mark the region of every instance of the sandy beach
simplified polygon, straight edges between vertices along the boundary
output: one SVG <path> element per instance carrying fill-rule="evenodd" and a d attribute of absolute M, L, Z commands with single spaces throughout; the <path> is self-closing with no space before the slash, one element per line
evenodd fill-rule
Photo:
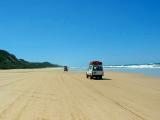
<path fill-rule="evenodd" d="M 148 77 L 141 74 L 124 73 L 116 72 L 106 72 L 103 80 L 91 80 L 85 78 L 85 73 L 73 72 L 64 72 L 60 69 L 36 69 L 32 70 L 0 70 L 0 120 L 160 120 L 160 78 Z"/>

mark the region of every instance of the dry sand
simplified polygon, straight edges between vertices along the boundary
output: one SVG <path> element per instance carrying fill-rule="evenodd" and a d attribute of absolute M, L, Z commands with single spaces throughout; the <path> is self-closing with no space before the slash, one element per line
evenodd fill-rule
<path fill-rule="evenodd" d="M 92 80 L 86 79 L 84 73 L 75 73 L 71 72 L 67 73 L 61 70 L 49 69 L 36 69 L 34 70 L 14 70 L 0 71 L 0 120 L 160 120 L 160 78 L 153 78 L 138 74 L 122 73 L 118 73 L 110 72 L 104 74 L 107 79 L 101 80 Z"/>

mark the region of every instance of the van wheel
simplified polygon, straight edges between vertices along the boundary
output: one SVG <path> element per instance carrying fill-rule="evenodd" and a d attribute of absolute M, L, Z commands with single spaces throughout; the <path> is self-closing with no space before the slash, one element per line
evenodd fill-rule
<path fill-rule="evenodd" d="M 89 77 L 86 73 L 86 78 L 88 78 Z"/>
<path fill-rule="evenodd" d="M 93 76 L 90 76 L 90 79 L 93 79 Z"/>

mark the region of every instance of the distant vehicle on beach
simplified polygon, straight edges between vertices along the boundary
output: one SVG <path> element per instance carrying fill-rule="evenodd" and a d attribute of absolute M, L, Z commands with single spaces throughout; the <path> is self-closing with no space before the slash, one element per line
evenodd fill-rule
<path fill-rule="evenodd" d="M 102 79 L 102 77 L 104 74 L 102 62 L 98 61 L 91 61 L 89 65 L 89 68 L 87 72 L 86 73 L 86 77 L 91 79 L 96 78 L 96 79 L 99 78 L 97 79 Z"/>
<path fill-rule="evenodd" d="M 64 66 L 64 71 L 68 72 L 68 66 Z"/>

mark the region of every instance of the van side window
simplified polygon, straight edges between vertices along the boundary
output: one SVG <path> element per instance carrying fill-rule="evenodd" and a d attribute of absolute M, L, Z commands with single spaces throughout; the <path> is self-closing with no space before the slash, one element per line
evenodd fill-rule
<path fill-rule="evenodd" d="M 102 66 L 95 66 L 94 65 L 93 70 L 98 71 L 102 71 L 103 70 Z"/>
<path fill-rule="evenodd" d="M 92 66 L 89 66 L 89 69 L 92 69 Z"/>

